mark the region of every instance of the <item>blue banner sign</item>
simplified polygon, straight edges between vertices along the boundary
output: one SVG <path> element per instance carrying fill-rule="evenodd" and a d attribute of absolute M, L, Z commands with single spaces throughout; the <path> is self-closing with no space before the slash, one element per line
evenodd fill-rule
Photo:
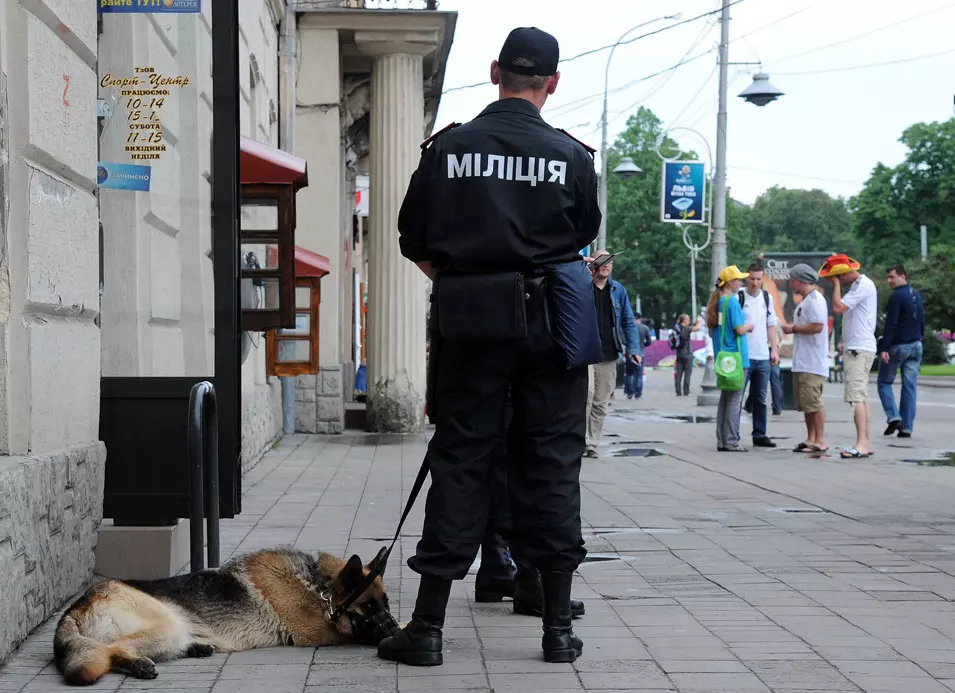
<path fill-rule="evenodd" d="M 702 161 L 664 161 L 662 176 L 663 180 L 662 190 L 661 221 L 675 223 L 688 223 L 701 224 L 706 223 L 705 214 L 705 167 Z"/>
<path fill-rule="evenodd" d="M 97 4 L 99 13 L 197 13 L 201 11 L 200 0 L 97 0 Z"/>
<path fill-rule="evenodd" d="M 142 191 L 146 192 L 150 191 L 151 175 L 151 166 L 104 162 L 99 162 L 97 168 L 97 183 L 100 188 L 106 188 L 131 191 Z"/>

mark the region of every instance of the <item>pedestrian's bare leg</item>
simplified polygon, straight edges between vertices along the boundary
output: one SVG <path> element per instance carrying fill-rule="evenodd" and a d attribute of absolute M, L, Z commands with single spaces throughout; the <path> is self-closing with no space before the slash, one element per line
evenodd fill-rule
<path fill-rule="evenodd" d="M 813 432 L 814 439 L 811 444 L 823 449 L 826 447 L 824 438 L 825 428 L 825 409 L 815 412 L 811 415 L 813 419 Z"/>
<path fill-rule="evenodd" d="M 805 441 L 805 445 L 810 446 L 815 445 L 814 413 L 804 413 L 804 416 L 807 429 L 807 436 Z"/>

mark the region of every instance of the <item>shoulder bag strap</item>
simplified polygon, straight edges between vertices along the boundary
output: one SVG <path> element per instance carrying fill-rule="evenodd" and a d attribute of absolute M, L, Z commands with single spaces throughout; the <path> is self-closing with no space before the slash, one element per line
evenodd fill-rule
<path fill-rule="evenodd" d="M 720 324 L 720 348 L 716 349 L 716 353 L 719 353 L 725 343 L 725 334 L 724 332 L 725 326 L 728 321 L 728 316 L 727 311 L 729 298 L 727 295 L 722 311 L 722 315 L 723 319 Z"/>

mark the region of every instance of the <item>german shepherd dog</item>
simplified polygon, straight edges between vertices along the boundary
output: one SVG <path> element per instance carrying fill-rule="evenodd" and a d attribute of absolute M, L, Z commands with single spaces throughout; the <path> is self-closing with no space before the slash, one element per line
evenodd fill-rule
<path fill-rule="evenodd" d="M 343 644 L 377 644 L 379 640 L 366 627 L 365 612 L 388 611 L 388 598 L 380 576 L 374 580 L 335 623 L 331 616 L 365 580 L 370 571 L 356 554 L 346 561 L 321 551 L 317 556 L 290 548 L 276 548 L 237 556 L 221 567 L 175 577 L 149 581 L 107 579 L 91 586 L 61 617 L 54 636 L 55 662 L 68 684 L 89 686 L 111 671 L 151 680 L 159 676 L 154 662 L 189 657 L 207 657 L 215 653 L 285 645 L 312 647 Z"/>

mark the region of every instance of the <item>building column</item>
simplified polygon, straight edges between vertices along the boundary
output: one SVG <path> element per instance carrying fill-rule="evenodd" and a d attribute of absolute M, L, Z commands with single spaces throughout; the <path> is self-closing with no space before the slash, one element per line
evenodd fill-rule
<path fill-rule="evenodd" d="M 437 35 L 430 32 L 403 32 L 397 39 L 386 32 L 357 32 L 355 38 L 360 50 L 373 57 L 370 123 L 370 174 L 368 316 L 368 425 L 372 431 L 409 433 L 419 431 L 422 424 L 426 384 L 426 314 L 425 277 L 416 266 L 401 255 L 398 242 L 397 216 L 411 177 L 420 159 L 420 143 L 424 135 L 423 56 L 435 49 Z"/>

